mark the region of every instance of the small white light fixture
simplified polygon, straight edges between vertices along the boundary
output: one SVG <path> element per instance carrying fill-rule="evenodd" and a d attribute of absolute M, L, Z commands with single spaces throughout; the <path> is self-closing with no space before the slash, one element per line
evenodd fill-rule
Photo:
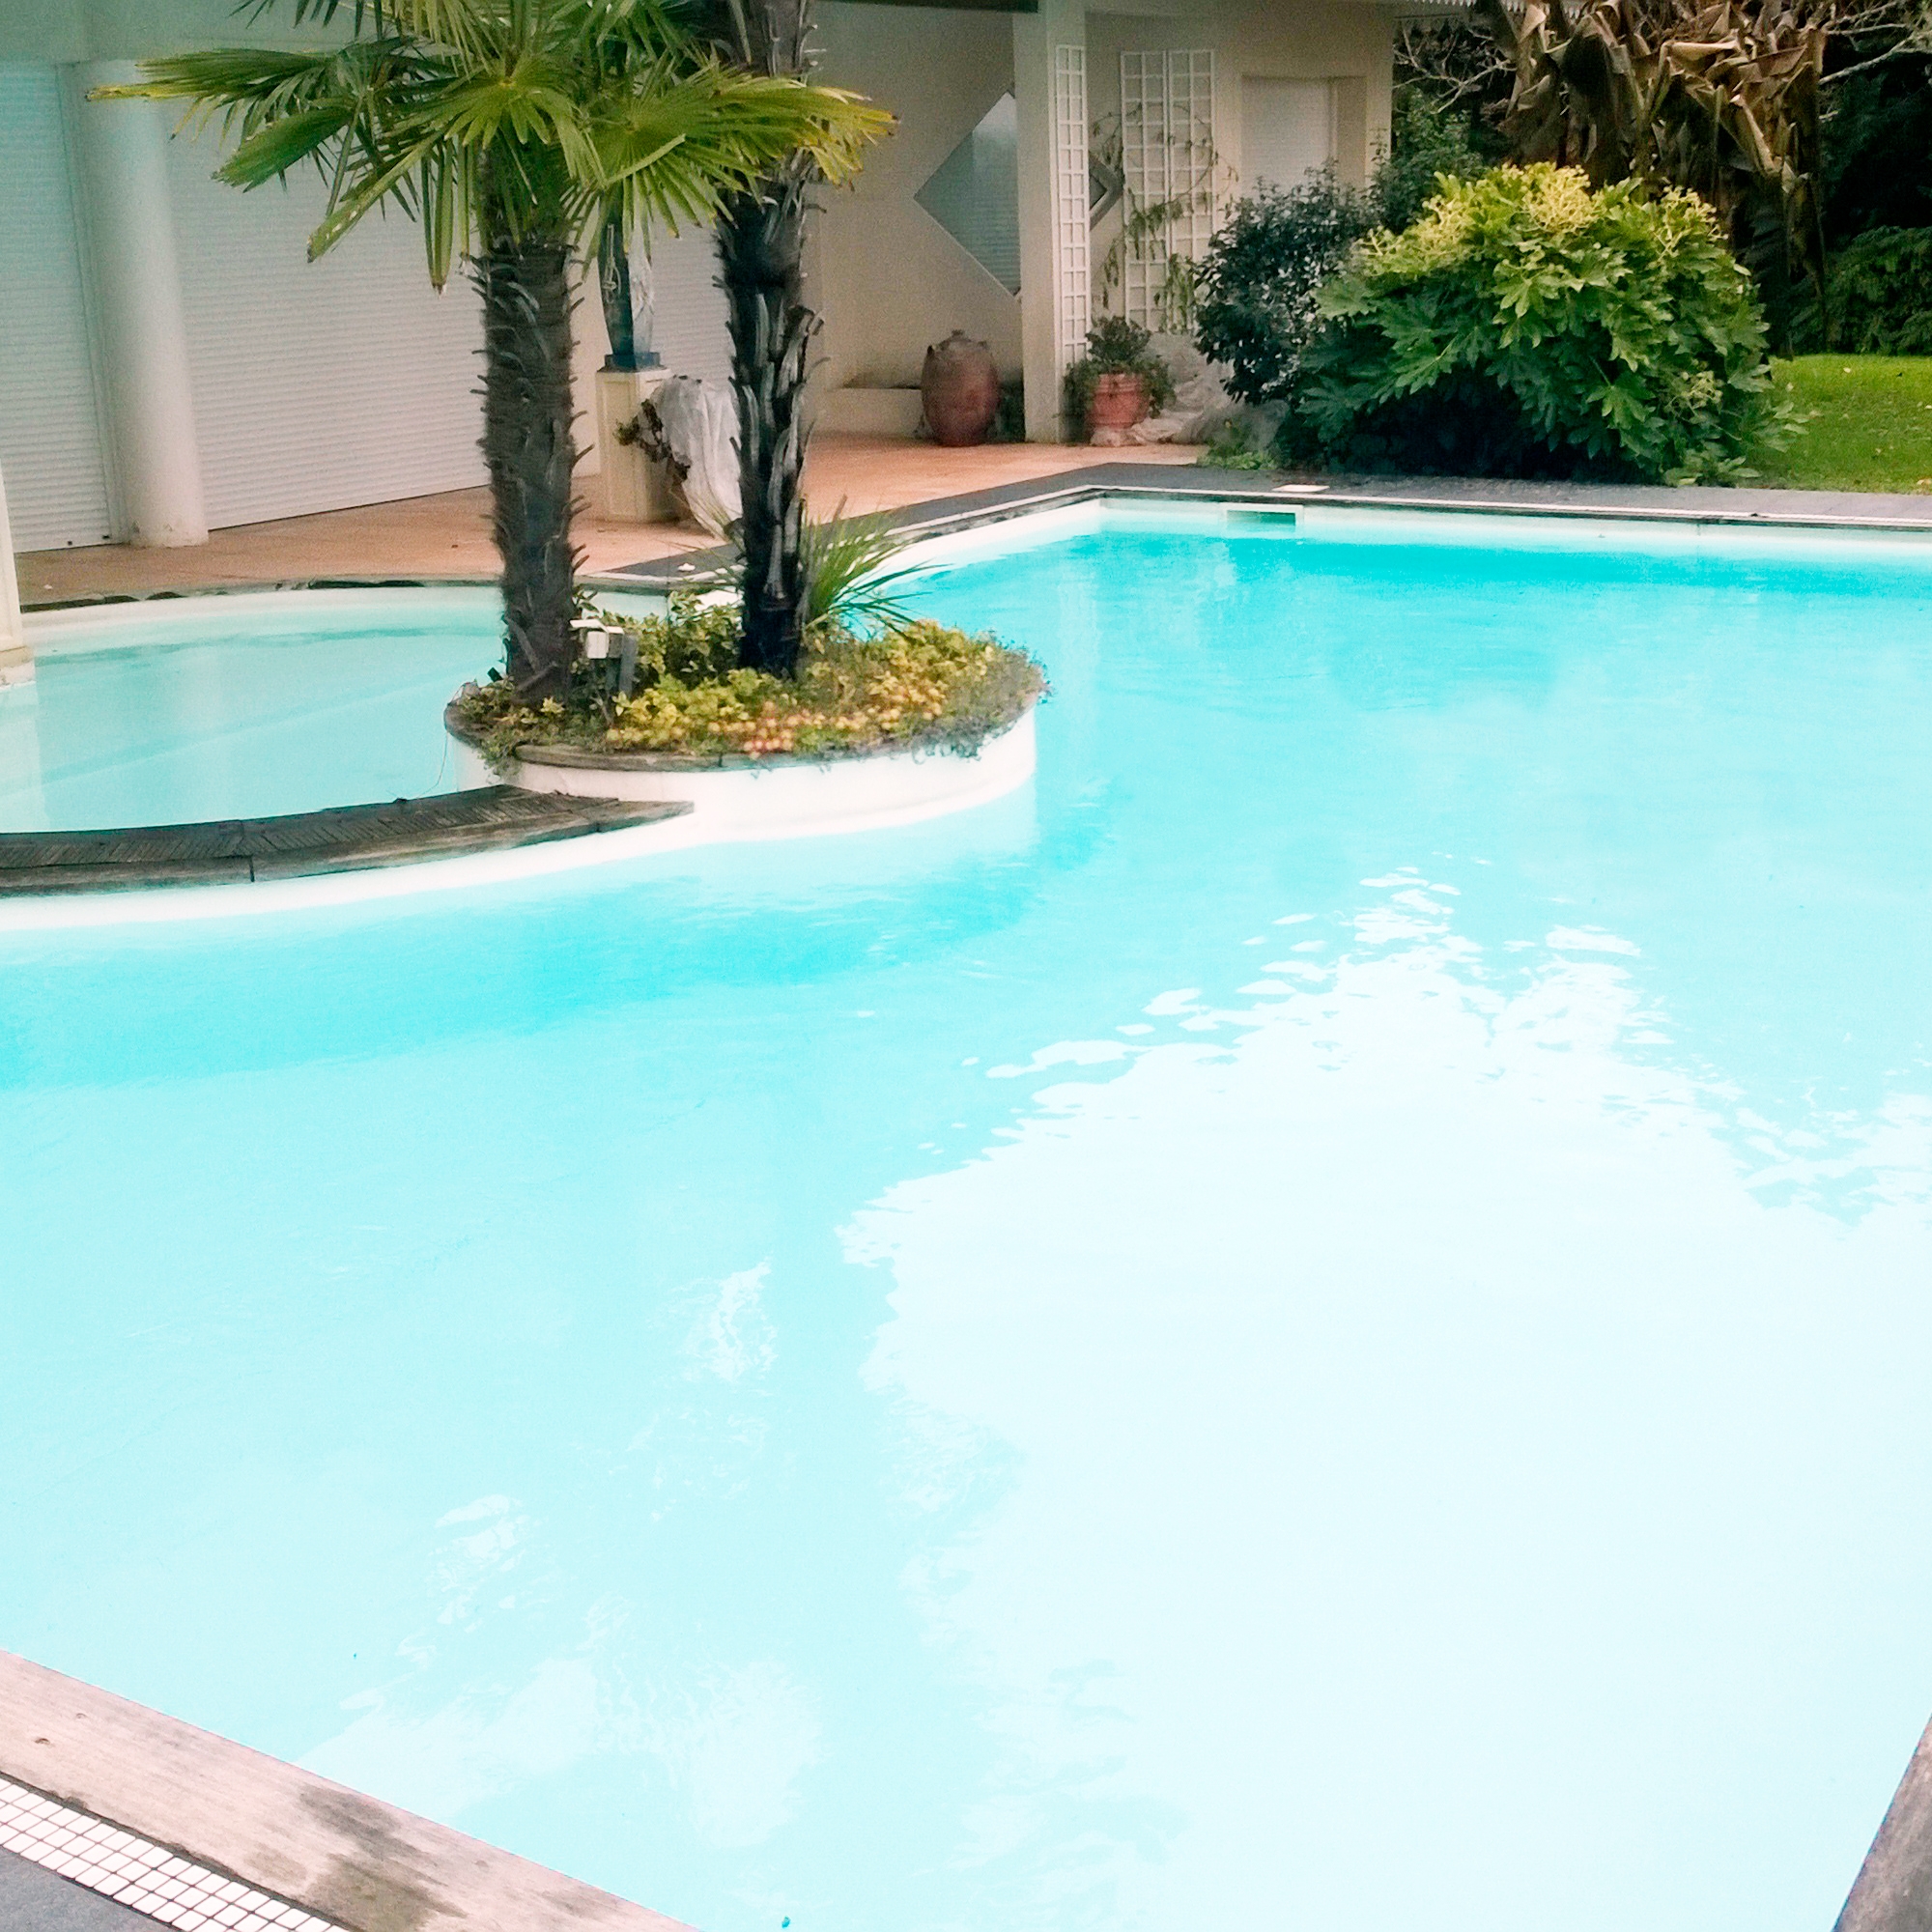
<path fill-rule="evenodd" d="M 612 638 L 619 635 L 595 616 L 584 616 L 574 619 L 572 627 L 579 635 L 583 658 L 592 661 L 603 661 L 609 659 Z"/>

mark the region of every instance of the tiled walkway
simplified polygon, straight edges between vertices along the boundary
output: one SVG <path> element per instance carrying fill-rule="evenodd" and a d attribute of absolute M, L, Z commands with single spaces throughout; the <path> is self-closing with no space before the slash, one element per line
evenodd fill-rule
<path fill-rule="evenodd" d="M 330 1922 L 28 1788 L 0 1776 L 0 1854 L 11 1855 L 0 1868 L 0 1925 L 21 1932 L 131 1932 L 157 1921 L 183 1932 L 340 1932 Z M 110 1902 L 122 1910 L 99 1910 Z"/>
<path fill-rule="evenodd" d="M 487 491 L 476 489 L 216 531 L 206 545 L 171 550 L 102 546 L 23 553 L 18 557 L 20 595 L 27 605 L 87 596 L 345 577 L 495 577 L 499 565 L 489 534 Z M 1138 463 L 1191 464 L 1199 452 L 1186 446 L 1151 446 L 1128 451 L 1051 444 L 1003 444 L 952 450 L 923 442 L 826 434 L 813 442 L 806 484 L 816 514 L 871 512 L 1013 483 L 1128 457 Z M 592 572 L 709 546 L 715 539 L 694 526 L 608 524 L 585 513 L 577 520 L 575 534 Z"/>
<path fill-rule="evenodd" d="M 156 1922 L 10 1852 L 0 1851 L 0 1926 L 11 1932 L 150 1932 Z"/>

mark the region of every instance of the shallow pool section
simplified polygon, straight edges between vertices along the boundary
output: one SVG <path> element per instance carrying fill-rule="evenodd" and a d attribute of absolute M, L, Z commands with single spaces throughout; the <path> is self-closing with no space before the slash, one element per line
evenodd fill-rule
<path fill-rule="evenodd" d="M 273 815 L 453 790 L 457 781 L 441 722 L 441 705 L 464 681 L 483 674 L 498 654 L 499 604 L 491 590 L 246 593 L 99 608 L 35 616 L 36 678 L 0 691 L 0 831 L 72 830 Z"/>
<path fill-rule="evenodd" d="M 0 1643 L 721 1932 L 1101 1932 L 1268 1926 L 1386 1932 L 1816 1932 L 1831 1924 L 1932 1703 L 1932 560 L 1910 545 L 1487 523 L 1241 525 L 1112 516 L 951 560 L 919 589 L 927 607 L 1029 643 L 1052 672 L 1033 788 L 946 821 L 861 837 L 705 848 L 332 912 L 0 936 L 0 1208 L 6 1235 Z"/>

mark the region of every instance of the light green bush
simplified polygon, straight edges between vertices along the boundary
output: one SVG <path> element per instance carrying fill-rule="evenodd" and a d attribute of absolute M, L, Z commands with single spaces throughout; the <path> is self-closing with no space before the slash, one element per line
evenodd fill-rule
<path fill-rule="evenodd" d="M 1629 181 L 1593 192 L 1581 171 L 1539 164 L 1444 184 L 1418 220 L 1400 234 L 1381 229 L 1362 240 L 1318 299 L 1327 326 L 1306 353 L 1296 411 L 1284 426 L 1283 456 L 1345 468 L 1485 474 L 1684 481 L 1742 479 L 1759 451 L 1781 446 L 1790 425 L 1771 389 L 1764 318 L 1752 286 L 1702 201 L 1680 190 L 1652 195 Z"/>

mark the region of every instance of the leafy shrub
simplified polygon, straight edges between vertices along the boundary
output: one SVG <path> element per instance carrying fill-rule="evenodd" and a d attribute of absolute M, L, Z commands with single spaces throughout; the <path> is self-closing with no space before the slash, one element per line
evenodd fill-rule
<path fill-rule="evenodd" d="M 1492 165 L 1477 149 L 1467 119 L 1409 89 L 1396 97 L 1391 151 L 1379 165 L 1366 193 L 1340 182 L 1331 166 L 1293 188 L 1266 186 L 1240 201 L 1213 241 L 1201 268 L 1195 336 L 1205 355 L 1230 367 L 1229 390 L 1249 405 L 1287 401 L 1293 393 L 1303 352 L 1323 325 L 1315 300 L 1321 284 L 1339 270 L 1352 244 L 1378 225 L 1400 230 L 1417 217 L 1442 176 L 1470 178 Z"/>
<path fill-rule="evenodd" d="M 506 679 L 464 687 L 454 703 L 455 717 L 496 768 L 507 766 L 524 744 L 565 744 L 595 751 L 658 753 L 709 760 L 724 756 L 820 755 L 922 747 L 971 753 L 989 734 L 1012 724 L 1046 688 L 1035 660 L 988 636 L 972 636 L 928 620 L 913 620 L 876 636 L 859 636 L 833 620 L 812 630 L 794 680 L 736 668 L 740 612 L 730 604 L 705 606 L 689 594 L 676 594 L 665 615 L 639 620 L 599 612 L 639 639 L 639 678 L 629 696 L 612 695 L 601 665 L 577 665 L 567 696 L 530 708 Z"/>
<path fill-rule="evenodd" d="M 1171 376 L 1164 362 L 1151 352 L 1150 330 L 1122 316 L 1104 315 L 1089 328 L 1084 355 L 1066 370 L 1065 409 L 1069 422 L 1086 425 L 1097 377 L 1108 374 L 1139 375 L 1147 384 L 1151 406 L 1156 413 L 1175 399 Z"/>
<path fill-rule="evenodd" d="M 1442 179 L 1472 180 L 1495 165 L 1495 156 L 1483 153 L 1469 118 L 1412 88 L 1399 88 L 1393 98 L 1390 152 L 1378 166 L 1369 192 L 1377 224 L 1399 232 L 1420 217 Z"/>
<path fill-rule="evenodd" d="M 1592 192 L 1582 172 L 1545 163 L 1448 184 L 1408 230 L 1369 235 L 1318 300 L 1329 326 L 1309 349 L 1298 409 L 1284 425 L 1284 453 L 1304 456 L 1311 441 L 1323 460 L 1346 467 L 1493 474 L 1688 480 L 1746 477 L 1752 453 L 1783 442 L 1790 419 L 1771 391 L 1764 317 L 1748 276 L 1731 255 L 1707 206 L 1680 189 L 1651 198 L 1632 181 Z"/>
<path fill-rule="evenodd" d="M 1304 351 L 1322 326 L 1316 296 L 1354 243 L 1377 224 L 1372 205 L 1364 193 L 1339 183 L 1331 167 L 1290 189 L 1266 186 L 1240 201 L 1211 242 L 1201 270 L 1195 338 L 1206 356 L 1229 367 L 1229 392 L 1250 404 L 1285 401 L 1293 394 Z"/>
<path fill-rule="evenodd" d="M 1840 352 L 1893 355 L 1932 354 L 1932 228 L 1876 228 L 1860 235 L 1830 262 L 1830 347 Z"/>

